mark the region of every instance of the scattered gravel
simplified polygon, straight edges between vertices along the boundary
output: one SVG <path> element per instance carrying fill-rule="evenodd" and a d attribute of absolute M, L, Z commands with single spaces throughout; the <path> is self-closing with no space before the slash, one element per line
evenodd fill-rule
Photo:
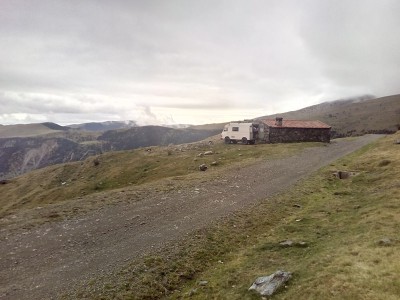
<path fill-rule="evenodd" d="M 183 238 L 194 230 L 207 226 L 213 221 L 240 209 L 257 203 L 288 188 L 296 182 L 322 167 L 378 138 L 378 135 L 367 135 L 356 139 L 335 141 L 326 146 L 308 148 L 294 156 L 282 159 L 269 161 L 261 161 L 245 167 L 232 167 L 222 174 L 211 180 L 207 172 L 200 172 L 204 175 L 197 181 L 185 182 L 181 180 L 177 182 L 171 181 L 169 191 L 160 191 L 155 183 L 144 193 L 138 194 L 128 189 L 122 191 L 105 193 L 83 197 L 80 201 L 87 199 L 102 201 L 102 197 L 118 197 L 122 200 L 67 220 L 56 221 L 31 228 L 22 228 L 10 230 L 4 229 L 0 230 L 0 299 L 54 299 L 74 287 L 98 275 L 105 275 L 122 267 L 130 260 L 161 248 L 166 244 Z"/>

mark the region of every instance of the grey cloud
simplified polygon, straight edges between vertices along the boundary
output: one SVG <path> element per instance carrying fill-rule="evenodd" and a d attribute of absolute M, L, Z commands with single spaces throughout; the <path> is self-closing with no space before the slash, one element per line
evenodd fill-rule
<path fill-rule="evenodd" d="M 328 78 L 338 86 L 357 87 L 364 90 L 371 89 L 371 92 L 382 95 L 399 92 L 397 84 L 400 72 L 397 66 L 400 61 L 400 41 L 397 37 L 400 26 L 400 20 L 397 15 L 400 10 L 400 2 L 393 0 L 386 0 L 382 1 L 353 1 L 323 2 L 318 5 L 313 5 L 302 21 L 301 32 L 310 52 L 318 58 L 323 72 Z"/>
<path fill-rule="evenodd" d="M 293 109 L 345 96 L 369 93 L 379 96 L 399 92 L 397 85 L 400 41 L 397 37 L 400 26 L 396 13 L 400 8 L 397 1 L 287 1 L 188 1 L 184 0 L 162 1 L 54 1 L 2 0 L 0 6 L 0 91 L 9 95 L 20 95 L 19 99 L 7 99 L 0 113 L 22 112 L 39 114 L 64 113 L 95 117 L 88 112 L 95 112 L 98 118 L 108 116 L 128 116 L 137 110 L 146 115 L 144 107 L 157 108 L 157 114 L 164 108 L 167 115 L 175 109 L 184 109 L 189 114 L 198 109 L 225 110 L 227 115 L 237 109 L 257 108 L 278 110 Z M 147 113 L 149 120 L 155 117 Z"/>
<path fill-rule="evenodd" d="M 2 93 L 0 97 L 1 114 L 24 113 L 41 114 L 54 113 L 62 113 L 66 114 L 71 113 L 80 114 L 98 112 L 116 113 L 121 109 L 115 105 L 105 102 L 95 98 L 87 97 L 80 95 L 77 96 L 73 95 L 66 95 L 60 96 L 41 94 L 30 94 L 20 93 L 16 94 Z"/>

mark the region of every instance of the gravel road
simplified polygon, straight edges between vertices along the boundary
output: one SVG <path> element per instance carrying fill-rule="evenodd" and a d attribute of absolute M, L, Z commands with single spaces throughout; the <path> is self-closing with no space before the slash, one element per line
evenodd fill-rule
<path fill-rule="evenodd" d="M 302 178 L 343 156 L 352 152 L 380 137 L 376 135 L 368 135 L 354 139 L 335 141 L 326 146 L 308 148 L 292 157 L 269 161 L 261 161 L 250 166 L 239 168 L 232 168 L 212 181 L 207 181 L 207 172 L 204 172 L 204 177 L 197 182 L 178 185 L 167 192 L 159 192 L 150 188 L 140 201 L 129 202 L 130 190 L 109 192 L 108 196 L 126 199 L 115 205 L 107 206 L 70 220 L 48 223 L 29 229 L 10 230 L 3 229 L 0 233 L 0 299 L 55 299 L 73 286 L 97 275 L 109 273 L 120 268 L 130 260 L 160 248 L 168 242 L 181 239 L 195 230 L 207 226 L 211 222 L 249 205 L 254 204 L 286 189 Z M 100 195 L 92 195 L 89 197 L 104 197 L 104 193 Z"/>

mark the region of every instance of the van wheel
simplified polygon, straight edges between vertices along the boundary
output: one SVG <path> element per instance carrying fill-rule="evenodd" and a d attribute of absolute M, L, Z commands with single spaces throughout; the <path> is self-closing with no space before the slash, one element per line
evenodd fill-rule
<path fill-rule="evenodd" d="M 231 141 L 229 137 L 225 137 L 224 142 L 225 140 L 225 144 L 230 144 Z"/>
<path fill-rule="evenodd" d="M 248 144 L 248 141 L 246 137 L 243 137 L 242 140 L 243 145 L 244 144 Z"/>

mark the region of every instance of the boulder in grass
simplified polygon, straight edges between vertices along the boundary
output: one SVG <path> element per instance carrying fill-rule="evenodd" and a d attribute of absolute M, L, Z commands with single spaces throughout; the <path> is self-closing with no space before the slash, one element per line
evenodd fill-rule
<path fill-rule="evenodd" d="M 206 164 L 202 164 L 199 166 L 199 170 L 202 171 L 206 171 L 207 169 L 207 165 Z"/>
<path fill-rule="evenodd" d="M 279 270 L 278 271 L 268 276 L 258 277 L 249 289 L 249 291 L 253 291 L 253 290 L 257 292 L 262 296 L 270 296 L 272 295 L 279 289 L 291 278 L 292 274 L 291 272 L 287 272 Z"/>

